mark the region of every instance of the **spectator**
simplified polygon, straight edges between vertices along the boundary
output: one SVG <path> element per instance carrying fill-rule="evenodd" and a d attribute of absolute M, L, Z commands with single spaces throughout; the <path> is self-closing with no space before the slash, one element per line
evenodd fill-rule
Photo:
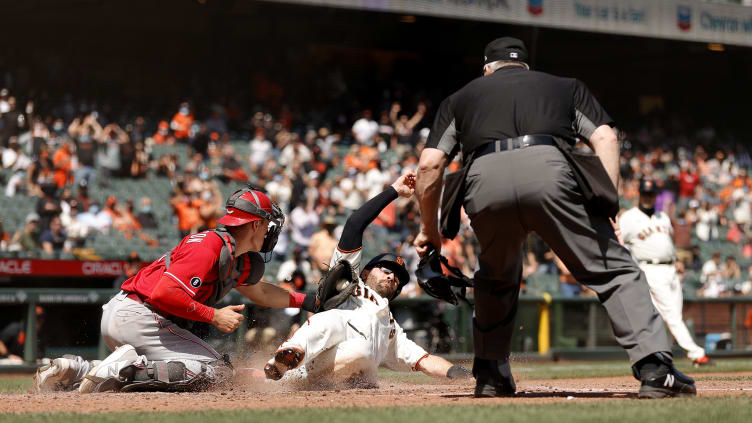
<path fill-rule="evenodd" d="M 70 246 L 66 243 L 67 239 L 67 235 L 62 226 L 62 223 L 60 217 L 54 217 L 50 223 L 49 229 L 43 232 L 40 239 L 44 253 L 49 256 L 57 258 L 60 256 L 60 252 L 70 253 Z"/>
<path fill-rule="evenodd" d="M 97 159 L 97 163 L 99 167 L 103 172 L 104 180 L 100 181 L 100 185 L 105 187 L 109 186 L 109 180 L 115 176 L 121 176 L 121 145 L 129 142 L 128 136 L 117 124 L 109 124 L 103 129 L 99 142 L 103 144 L 98 150 Z"/>
<path fill-rule="evenodd" d="M 330 215 L 326 215 L 321 222 L 321 230 L 315 233 L 311 237 L 311 241 L 308 249 L 308 253 L 312 260 L 314 267 L 320 271 L 324 271 L 328 270 L 329 261 L 338 243 L 338 239 L 334 237 L 334 231 L 337 225 L 334 217 Z"/>
<path fill-rule="evenodd" d="M 191 112 L 189 103 L 185 102 L 180 105 L 179 111 L 174 115 L 170 124 L 170 129 L 174 130 L 174 137 L 180 141 L 186 141 L 190 136 L 190 129 L 194 122 L 194 117 Z"/>
<path fill-rule="evenodd" d="M 39 216 L 35 213 L 30 213 L 25 219 L 25 224 L 23 229 L 16 232 L 13 236 L 9 247 L 9 251 L 18 251 L 33 255 L 37 253 L 41 245 L 39 242 Z"/>
<path fill-rule="evenodd" d="M 40 187 L 43 194 L 43 197 L 38 200 L 36 208 L 36 212 L 40 217 L 39 222 L 42 233 L 48 229 L 52 219 L 58 216 L 62 210 L 59 198 L 57 196 L 57 191 L 58 189 L 56 185 L 52 183 L 46 183 Z"/>
<path fill-rule="evenodd" d="M 8 141 L 8 146 L 2 150 L 2 167 L 5 169 L 11 169 L 12 174 L 7 183 L 5 191 L 5 196 L 12 197 L 19 193 L 27 193 L 25 182 L 28 169 L 32 162 L 30 158 L 21 151 L 18 141 L 18 137 L 12 136 Z"/>
<path fill-rule="evenodd" d="M 713 239 L 718 239 L 719 236 L 717 222 L 718 224 L 718 213 L 715 207 L 711 207 L 710 203 L 705 200 L 701 202 L 701 206 L 697 211 L 696 236 L 702 241 L 706 242 Z"/>
<path fill-rule="evenodd" d="M 157 131 L 152 138 L 156 144 L 167 144 L 171 145 L 174 144 L 174 137 L 171 135 L 169 130 L 170 126 L 167 121 L 160 121 L 158 125 Z"/>
<path fill-rule="evenodd" d="M 72 179 L 72 145 L 69 141 L 65 141 L 56 151 L 53 156 L 53 164 L 55 168 L 54 183 L 61 189 L 67 185 Z"/>
<path fill-rule="evenodd" d="M 419 103 L 415 114 L 410 118 L 405 114 L 400 114 L 401 108 L 400 102 L 394 102 L 390 111 L 390 118 L 394 126 L 397 137 L 398 143 L 403 144 L 413 144 L 411 140 L 415 126 L 421 122 L 426 113 L 426 107 L 424 103 Z"/>
<path fill-rule="evenodd" d="M 315 230 L 319 223 L 319 217 L 314 208 L 314 197 L 309 195 L 307 199 L 299 201 L 297 205 L 290 214 L 291 239 L 296 246 L 308 251 L 311 242 L 311 238 Z"/>
<path fill-rule="evenodd" d="M 96 119 L 89 115 L 83 118 L 75 118 L 68 128 L 68 133 L 73 139 L 76 144 L 77 169 L 75 171 L 75 179 L 77 182 L 86 181 L 87 185 L 93 183 L 96 177 L 95 160 L 101 140 L 103 129 Z"/>
<path fill-rule="evenodd" d="M 176 192 L 174 196 L 170 199 L 170 203 L 178 220 L 178 230 L 181 237 L 184 237 L 192 233 L 196 233 L 203 222 L 199 210 L 203 203 L 195 193 L 185 192 L 187 193 Z"/>
<path fill-rule="evenodd" d="M 8 250 L 9 245 L 10 247 L 11 238 L 10 236 L 4 229 L 2 217 L 0 217 L 0 252 L 4 252 Z"/>
<path fill-rule="evenodd" d="M 96 230 L 100 232 L 104 232 L 108 231 L 112 224 L 112 220 L 109 214 L 103 210 L 101 210 L 97 204 L 92 202 L 87 211 L 79 214 L 78 219 L 85 227 Z"/>
<path fill-rule="evenodd" d="M 68 236 L 69 248 L 80 248 L 84 247 L 90 228 L 78 219 L 80 212 L 80 206 L 77 201 L 74 199 L 68 202 L 68 206 L 62 208 L 64 209 L 60 216 L 63 227 Z"/>
<path fill-rule="evenodd" d="M 251 168 L 251 172 L 255 173 L 272 157 L 273 151 L 273 146 L 271 142 L 266 139 L 266 131 L 262 128 L 256 128 L 255 131 L 254 138 L 249 143 L 249 163 Z"/>
<path fill-rule="evenodd" d="M 719 296 L 726 290 L 722 283 L 722 275 L 720 266 L 721 262 L 721 254 L 717 250 L 713 255 L 711 260 L 708 260 L 702 267 L 700 279 L 703 285 L 698 293 L 699 296 L 714 298 Z"/>
<path fill-rule="evenodd" d="M 695 198 L 696 187 L 700 184 L 701 180 L 697 172 L 692 164 L 684 162 L 681 167 L 681 171 L 679 175 L 679 198 L 677 206 L 681 209 L 686 208 L 690 200 Z"/>
<path fill-rule="evenodd" d="M 148 197 L 142 197 L 140 201 L 140 209 L 137 215 L 137 219 L 141 226 L 145 229 L 158 229 L 158 224 L 157 220 L 152 211 L 151 199 Z"/>
<path fill-rule="evenodd" d="M 360 119 L 356 120 L 352 127 L 352 133 L 357 143 L 361 145 L 372 146 L 374 141 L 374 137 L 378 132 L 379 128 L 379 124 L 372 119 L 372 113 L 370 109 L 364 110 Z"/>
<path fill-rule="evenodd" d="M 738 282 L 741 278 L 741 270 L 740 266 L 736 262 L 735 256 L 730 255 L 726 257 L 726 258 L 720 270 L 722 279 L 727 282 Z"/>
<path fill-rule="evenodd" d="M 310 262 L 303 257 L 303 249 L 300 247 L 296 247 L 291 258 L 282 263 L 279 268 L 276 279 L 279 283 L 286 282 L 292 282 L 292 277 L 296 272 L 300 272 L 306 281 L 312 280 L 312 268 Z"/>

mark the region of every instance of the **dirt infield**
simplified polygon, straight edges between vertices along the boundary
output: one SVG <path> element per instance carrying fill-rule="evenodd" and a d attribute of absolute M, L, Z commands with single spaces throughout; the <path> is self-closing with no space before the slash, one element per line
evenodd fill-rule
<path fill-rule="evenodd" d="M 184 411 L 214 409 L 228 410 L 237 409 L 256 409 L 306 407 L 418 406 L 440 404 L 549 403 L 562 401 L 583 401 L 628 400 L 635 399 L 639 385 L 634 379 L 626 377 L 584 379 L 526 380 L 518 381 L 518 395 L 514 398 L 472 399 L 473 382 L 449 384 L 416 384 L 384 382 L 378 389 L 329 391 L 300 391 L 280 390 L 278 385 L 255 380 L 246 375 L 225 390 L 200 393 L 139 393 L 121 394 L 109 393 L 95 394 L 61 393 L 39 394 L 32 393 L 0 395 L 0 411 L 14 413 L 41 412 L 80 412 L 85 413 L 123 411 Z M 752 397 L 752 372 L 732 374 L 716 373 L 703 374 L 697 382 L 698 396 L 745 395 Z"/>

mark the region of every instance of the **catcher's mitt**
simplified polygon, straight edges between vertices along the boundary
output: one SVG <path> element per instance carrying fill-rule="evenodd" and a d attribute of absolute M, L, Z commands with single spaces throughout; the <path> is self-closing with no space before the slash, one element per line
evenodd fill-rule
<path fill-rule="evenodd" d="M 439 251 L 435 249 L 431 249 L 419 262 L 416 274 L 419 286 L 423 289 L 425 293 L 431 296 L 448 302 L 454 305 L 458 305 L 458 298 L 470 304 L 465 295 L 466 288 L 473 287 L 473 281 L 462 273 L 458 268 L 449 265 L 447 259 L 441 255 Z M 444 268 L 449 272 L 445 273 Z"/>
<path fill-rule="evenodd" d="M 349 261 L 345 260 L 341 260 L 336 264 L 324 275 L 319 283 L 316 299 L 315 312 L 326 311 L 337 307 L 345 301 L 350 296 L 357 286 L 358 277 Z"/>

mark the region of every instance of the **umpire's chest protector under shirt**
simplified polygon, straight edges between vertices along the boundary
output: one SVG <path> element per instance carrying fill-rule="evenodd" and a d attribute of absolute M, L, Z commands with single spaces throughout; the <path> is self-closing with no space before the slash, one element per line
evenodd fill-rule
<path fill-rule="evenodd" d="M 613 124 L 611 119 L 582 82 L 576 79 L 559 77 L 541 72 L 531 71 L 518 66 L 507 66 L 499 69 L 490 75 L 477 78 L 446 99 L 440 106 L 427 147 L 438 148 L 449 154 L 457 153 L 461 144 L 462 151 L 466 152 L 492 141 L 526 135 L 550 135 L 560 137 L 573 143 L 576 135 L 589 139 L 595 129 L 602 124 Z"/>

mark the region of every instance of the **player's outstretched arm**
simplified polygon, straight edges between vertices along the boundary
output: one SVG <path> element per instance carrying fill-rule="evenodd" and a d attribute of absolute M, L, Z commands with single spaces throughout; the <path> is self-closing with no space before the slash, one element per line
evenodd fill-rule
<path fill-rule="evenodd" d="M 472 377 L 471 373 L 467 368 L 458 365 L 454 365 L 441 357 L 433 355 L 429 355 L 421 360 L 418 365 L 420 371 L 430 376 L 439 378 L 462 379 L 467 379 Z"/>
<path fill-rule="evenodd" d="M 337 248 L 343 251 L 351 251 L 359 249 L 362 245 L 362 235 L 367 226 L 380 214 L 383 209 L 399 196 L 408 197 L 412 195 L 415 187 L 415 174 L 411 172 L 407 172 L 399 178 L 389 187 L 384 191 L 371 199 L 358 209 L 352 213 L 346 222 Z"/>
<path fill-rule="evenodd" d="M 306 294 L 288 291 L 278 286 L 265 282 L 259 282 L 252 285 L 245 285 L 237 286 L 236 290 L 259 306 L 275 308 L 289 308 L 287 307 L 301 308 L 307 311 L 314 311 L 313 306 L 316 295 L 313 293 Z"/>

